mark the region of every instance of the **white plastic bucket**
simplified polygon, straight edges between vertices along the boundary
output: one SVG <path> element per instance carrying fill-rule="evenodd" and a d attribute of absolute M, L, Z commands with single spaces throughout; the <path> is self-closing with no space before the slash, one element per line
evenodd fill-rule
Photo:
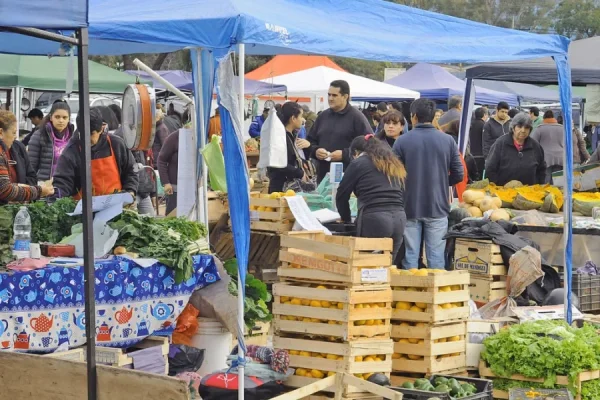
<path fill-rule="evenodd" d="M 230 352 L 232 341 L 232 334 L 218 321 L 214 319 L 204 318 L 198 318 L 199 327 L 197 333 L 192 339 L 192 345 L 197 348 L 205 350 L 203 363 L 201 367 L 197 372 L 200 376 L 204 376 L 219 370 L 227 368 L 226 359 Z"/>

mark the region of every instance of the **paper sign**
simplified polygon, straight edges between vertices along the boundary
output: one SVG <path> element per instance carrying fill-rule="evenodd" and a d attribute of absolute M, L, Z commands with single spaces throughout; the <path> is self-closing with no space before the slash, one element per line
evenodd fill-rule
<path fill-rule="evenodd" d="M 258 221 L 260 220 L 259 213 L 258 211 L 250 211 L 250 220 L 253 221 Z"/>
<path fill-rule="evenodd" d="M 105 210 L 118 205 L 122 208 L 123 204 L 132 204 L 134 200 L 130 193 L 117 193 L 117 194 L 98 196 L 92 196 L 92 211 L 97 212 Z M 82 214 L 82 210 L 83 204 L 81 199 L 77 204 L 74 212 L 67 215 L 73 216 Z"/>
<path fill-rule="evenodd" d="M 366 283 L 386 282 L 388 278 L 388 268 L 376 268 L 374 269 L 365 269 L 361 270 L 361 282 Z"/>
<path fill-rule="evenodd" d="M 331 235 L 331 232 L 320 223 L 310 210 L 305 200 L 302 196 L 293 196 L 289 197 L 285 197 L 289 207 L 295 218 L 297 225 L 303 229 L 300 230 L 318 231 L 322 231 L 326 234 Z"/>

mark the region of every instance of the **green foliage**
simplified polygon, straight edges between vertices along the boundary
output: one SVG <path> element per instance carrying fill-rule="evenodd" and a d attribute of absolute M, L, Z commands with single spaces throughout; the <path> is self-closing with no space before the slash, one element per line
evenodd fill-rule
<path fill-rule="evenodd" d="M 190 221 L 183 217 L 168 217 L 166 218 L 156 219 L 156 223 L 161 226 L 163 226 L 166 230 L 171 229 L 176 232 L 182 235 L 183 238 L 190 241 L 195 241 L 201 238 L 206 236 L 207 232 L 206 227 L 203 225 L 193 221 Z"/>
<path fill-rule="evenodd" d="M 556 19 L 555 28 L 557 33 L 561 34 L 574 39 L 578 39 L 596 36 L 600 31 L 600 2 L 596 0 L 563 0 L 558 5 L 551 15 Z"/>
<path fill-rule="evenodd" d="M 251 275 L 247 273 L 245 283 L 244 319 L 247 327 L 250 331 L 254 327 L 257 321 L 266 322 L 272 320 L 272 314 L 269 312 L 267 304 L 272 300 L 272 296 L 268 291 L 265 283 Z M 233 258 L 224 262 L 224 268 L 232 279 L 231 280 L 228 287 L 229 293 L 236 297 L 238 296 L 238 289 L 237 285 L 238 273 L 238 268 L 237 259 Z"/>
<path fill-rule="evenodd" d="M 543 386 L 549 388 L 555 387 L 557 375 L 568 376 L 571 389 L 576 376 L 581 372 L 600 368 L 600 338 L 593 327 L 587 324 L 581 329 L 574 328 L 561 321 L 535 321 L 513 326 L 485 339 L 484 342 L 485 348 L 481 355 L 482 360 L 486 361 L 495 374 L 500 377 L 509 377 L 514 374 L 520 374 L 532 378 L 544 378 Z"/>

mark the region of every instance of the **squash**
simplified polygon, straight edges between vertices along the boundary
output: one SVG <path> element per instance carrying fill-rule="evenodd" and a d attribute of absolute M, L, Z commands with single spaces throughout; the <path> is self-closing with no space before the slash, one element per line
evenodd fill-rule
<path fill-rule="evenodd" d="M 519 192 L 516 197 L 512 204 L 513 208 L 520 210 L 536 210 L 541 208 L 543 204 L 543 200 L 545 196 L 540 197 L 538 193 L 532 192 L 525 192 L 523 193 Z"/>
<path fill-rule="evenodd" d="M 480 208 L 480 206 L 483 200 L 483 197 L 482 199 L 478 199 L 473 202 L 473 205 L 476 207 Z"/>
<path fill-rule="evenodd" d="M 497 209 L 498 207 L 495 201 L 490 196 L 486 196 L 481 202 L 479 206 L 482 212 L 485 212 L 493 209 Z"/>
<path fill-rule="evenodd" d="M 540 210 L 543 212 L 550 213 L 557 213 L 559 212 L 559 208 L 556 201 L 554 194 L 550 193 L 548 193 L 545 198 L 542 206 Z"/>
<path fill-rule="evenodd" d="M 475 201 L 479 199 L 483 199 L 485 196 L 484 192 L 476 190 L 467 190 L 462 194 L 463 201 L 470 204 L 474 204 Z"/>
<path fill-rule="evenodd" d="M 564 203 L 564 200 L 563 193 L 560 188 L 554 186 L 546 185 L 544 188 L 547 192 L 553 194 L 554 198 L 554 204 L 556 205 L 557 211 L 555 212 L 559 212 L 562 207 Z"/>
<path fill-rule="evenodd" d="M 465 209 L 469 208 L 471 205 L 467 203 L 463 202 L 461 202 L 460 204 L 459 202 L 458 208 Z"/>
<path fill-rule="evenodd" d="M 467 184 L 467 189 L 486 189 L 489 185 L 489 179 L 485 179 L 483 180 L 474 182 L 468 185 Z"/>
<path fill-rule="evenodd" d="M 580 193 L 573 193 L 573 211 L 583 214 L 585 216 L 592 216 L 592 212 L 594 207 L 600 207 L 600 193 Z"/>
<path fill-rule="evenodd" d="M 516 180 L 511 180 L 513 181 L 510 181 L 504 185 L 504 188 L 508 189 L 519 188 L 524 186 L 521 182 Z"/>
<path fill-rule="evenodd" d="M 495 222 L 502 220 L 506 221 L 510 221 L 511 218 L 509 213 L 506 210 L 502 209 L 495 209 L 490 216 L 490 219 Z"/>
<path fill-rule="evenodd" d="M 483 215 L 483 214 L 480 208 L 476 207 L 472 207 L 468 208 L 468 210 L 469 214 L 470 213 L 472 217 L 482 217 Z"/>
<path fill-rule="evenodd" d="M 495 195 L 491 197 L 494 204 L 497 209 L 501 208 L 503 203 L 501 198 Z"/>

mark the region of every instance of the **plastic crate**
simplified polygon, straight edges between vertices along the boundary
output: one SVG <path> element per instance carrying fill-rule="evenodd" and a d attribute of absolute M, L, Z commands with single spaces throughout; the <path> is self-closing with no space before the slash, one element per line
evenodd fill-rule
<path fill-rule="evenodd" d="M 438 374 L 440 375 L 432 375 L 429 379 L 432 385 L 436 378 L 441 377 L 449 379 L 453 378 L 460 382 L 473 384 L 477 389 L 477 393 L 470 396 L 464 397 L 461 399 L 468 400 L 493 400 L 493 384 L 491 380 L 483 379 L 471 378 L 459 376 L 444 375 Z M 442 393 L 423 391 L 415 389 L 407 389 L 399 387 L 392 387 L 391 389 L 402 393 L 405 400 L 427 400 L 431 398 L 438 398 L 441 400 L 450 400 L 453 398 L 447 393 Z"/>
<path fill-rule="evenodd" d="M 579 299 L 580 305 L 579 309 L 583 312 L 596 311 L 600 311 L 600 276 L 592 275 L 573 274 L 572 279 L 572 291 Z"/>

